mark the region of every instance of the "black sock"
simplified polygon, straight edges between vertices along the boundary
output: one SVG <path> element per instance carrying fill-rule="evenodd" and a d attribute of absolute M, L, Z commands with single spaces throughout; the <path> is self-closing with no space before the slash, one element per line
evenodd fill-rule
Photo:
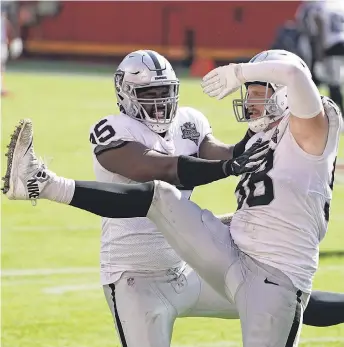
<path fill-rule="evenodd" d="M 342 95 L 340 86 L 329 86 L 330 96 L 331 99 L 337 104 L 340 109 L 342 113 L 343 118 L 344 116 L 344 110 L 343 95 Z"/>
<path fill-rule="evenodd" d="M 152 201 L 154 192 L 154 183 L 153 181 L 145 183 L 131 184 L 124 184 L 108 183 L 88 181 L 75 181 L 75 190 L 73 198 L 70 205 L 103 217 L 114 218 L 123 218 L 146 217 Z"/>
<path fill-rule="evenodd" d="M 308 305 L 304 313 L 303 319 L 303 323 L 306 325 L 322 327 L 330 326 L 339 324 L 344 323 L 344 294 L 338 293 L 325 292 L 317 291 L 313 291 L 310 297 Z"/>

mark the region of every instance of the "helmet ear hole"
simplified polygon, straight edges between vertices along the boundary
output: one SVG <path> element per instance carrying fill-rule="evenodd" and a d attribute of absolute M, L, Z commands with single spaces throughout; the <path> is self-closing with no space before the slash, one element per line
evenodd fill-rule
<path fill-rule="evenodd" d="M 130 88 L 126 83 L 123 87 L 123 91 L 125 92 L 129 92 Z"/>

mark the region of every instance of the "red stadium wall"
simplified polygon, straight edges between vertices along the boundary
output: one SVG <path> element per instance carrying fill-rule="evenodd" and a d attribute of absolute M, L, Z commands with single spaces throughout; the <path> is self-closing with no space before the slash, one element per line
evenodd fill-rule
<path fill-rule="evenodd" d="M 293 1 L 258 2 L 254 1 L 207 2 L 179 1 L 149 2 L 144 1 L 132 2 L 106 2 L 98 1 L 90 2 L 75 1 L 63 3 L 62 11 L 57 17 L 44 19 L 38 26 L 29 30 L 27 46 L 28 51 L 45 53 L 76 54 L 122 55 L 133 49 L 150 47 L 158 50 L 167 55 L 181 58 L 185 56 L 184 43 L 186 29 L 192 29 L 195 34 L 196 54 L 220 59 L 253 54 L 258 51 L 269 47 L 276 33 L 276 29 L 288 19 L 292 19 L 299 2 Z"/>

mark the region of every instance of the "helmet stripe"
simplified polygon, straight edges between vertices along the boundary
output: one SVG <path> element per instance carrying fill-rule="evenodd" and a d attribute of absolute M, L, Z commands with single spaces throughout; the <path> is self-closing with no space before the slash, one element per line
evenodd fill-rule
<path fill-rule="evenodd" d="M 156 56 L 155 52 L 148 50 L 144 51 L 149 55 L 152 60 L 156 70 L 157 76 L 162 76 L 162 68 L 159 61 L 157 56 Z"/>

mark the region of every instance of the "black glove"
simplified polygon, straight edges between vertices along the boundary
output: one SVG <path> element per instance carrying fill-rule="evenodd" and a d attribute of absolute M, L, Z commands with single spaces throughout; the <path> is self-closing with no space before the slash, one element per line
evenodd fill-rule
<path fill-rule="evenodd" d="M 234 175 L 235 176 L 239 176 L 245 173 L 250 173 L 254 172 L 259 169 L 259 168 L 264 161 L 266 157 L 266 153 L 268 152 L 269 148 L 269 141 L 262 142 L 262 139 L 258 139 L 249 149 L 239 156 L 228 161 L 224 162 L 223 168 L 226 176 Z"/>
<path fill-rule="evenodd" d="M 227 177 L 231 175 L 239 176 L 244 173 L 248 173 L 256 171 L 264 161 L 269 148 L 269 141 L 262 142 L 260 138 L 246 151 L 237 157 L 230 160 L 208 160 L 185 156 L 178 156 L 177 172 L 176 175 L 178 177 L 179 183 L 185 187 L 194 187 L 210 183 Z"/>

